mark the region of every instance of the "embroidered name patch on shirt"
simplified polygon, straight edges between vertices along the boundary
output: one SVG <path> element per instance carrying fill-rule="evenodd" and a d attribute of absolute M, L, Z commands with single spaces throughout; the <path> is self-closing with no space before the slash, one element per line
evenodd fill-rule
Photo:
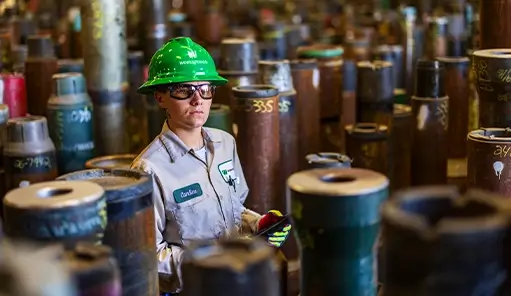
<path fill-rule="evenodd" d="M 182 203 L 190 200 L 200 196 L 204 193 L 203 192 L 199 183 L 195 183 L 179 189 L 178 189 L 173 192 L 173 196 L 176 203 Z"/>

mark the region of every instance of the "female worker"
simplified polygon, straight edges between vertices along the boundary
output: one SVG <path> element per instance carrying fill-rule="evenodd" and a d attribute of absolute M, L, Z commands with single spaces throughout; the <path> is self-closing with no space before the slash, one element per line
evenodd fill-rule
<path fill-rule="evenodd" d="M 276 210 L 262 216 L 242 206 L 249 192 L 242 170 L 236 149 L 235 139 L 229 134 L 221 130 L 202 127 L 208 117 L 216 86 L 225 84 L 227 80 L 219 76 L 211 56 L 204 48 L 185 37 L 173 38 L 156 52 L 150 61 L 148 81 L 139 88 L 139 92 L 145 94 L 153 94 L 159 105 L 167 113 L 167 119 L 159 136 L 134 160 L 132 167 L 153 175 L 157 249 L 158 256 L 161 292 L 177 293 L 181 291 L 180 268 L 183 251 L 188 242 L 194 240 L 217 239 L 223 236 L 229 236 L 233 230 L 241 234 L 254 234 L 270 226 L 280 214 Z M 269 242 L 279 247 L 287 237 L 291 226 L 287 225 L 270 236 Z"/>

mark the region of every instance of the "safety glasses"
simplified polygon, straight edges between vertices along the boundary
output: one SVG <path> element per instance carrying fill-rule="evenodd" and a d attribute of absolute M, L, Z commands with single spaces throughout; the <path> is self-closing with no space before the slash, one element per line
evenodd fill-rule
<path fill-rule="evenodd" d="M 209 100 L 212 99 L 215 93 L 215 86 L 210 84 L 193 85 L 191 84 L 178 84 L 174 85 L 167 86 L 171 97 L 177 100 L 185 100 L 190 98 L 198 91 L 199 95 L 205 100 Z"/>

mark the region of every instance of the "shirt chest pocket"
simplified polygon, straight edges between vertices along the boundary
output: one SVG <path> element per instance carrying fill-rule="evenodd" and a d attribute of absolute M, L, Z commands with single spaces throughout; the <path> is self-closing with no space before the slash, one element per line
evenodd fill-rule
<path fill-rule="evenodd" d="M 239 179 L 232 160 L 227 161 L 223 162 L 218 165 L 218 170 L 220 174 L 222 186 L 224 194 L 227 198 L 227 203 L 225 206 L 229 213 L 227 213 L 230 221 L 234 221 L 233 225 L 228 225 L 231 227 L 235 226 L 239 228 L 241 224 L 241 219 L 242 205 L 238 197 L 239 195 L 237 191 L 241 190 L 238 185 L 239 185 Z"/>
<path fill-rule="evenodd" d="M 203 192 L 201 186 L 197 183 L 178 189 L 173 192 L 173 212 L 177 222 L 181 236 L 183 240 L 191 240 L 214 239 L 218 238 L 222 234 L 224 229 L 222 216 L 219 212 L 215 196 L 211 196 L 207 192 Z"/>
<path fill-rule="evenodd" d="M 228 196 L 228 200 L 231 211 L 233 218 L 234 224 L 239 228 L 241 225 L 241 218 L 242 208 L 243 206 L 240 201 L 238 197 L 238 195 L 234 187 L 232 186 L 227 186 L 229 192 Z"/>

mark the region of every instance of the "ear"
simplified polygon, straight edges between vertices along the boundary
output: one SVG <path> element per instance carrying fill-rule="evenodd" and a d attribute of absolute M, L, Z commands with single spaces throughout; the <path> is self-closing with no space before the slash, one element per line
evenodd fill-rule
<path fill-rule="evenodd" d="M 155 91 L 154 93 L 154 97 L 157 102 L 160 106 L 161 107 L 163 107 L 164 99 L 165 96 L 164 95 L 165 93 L 159 91 Z"/>

